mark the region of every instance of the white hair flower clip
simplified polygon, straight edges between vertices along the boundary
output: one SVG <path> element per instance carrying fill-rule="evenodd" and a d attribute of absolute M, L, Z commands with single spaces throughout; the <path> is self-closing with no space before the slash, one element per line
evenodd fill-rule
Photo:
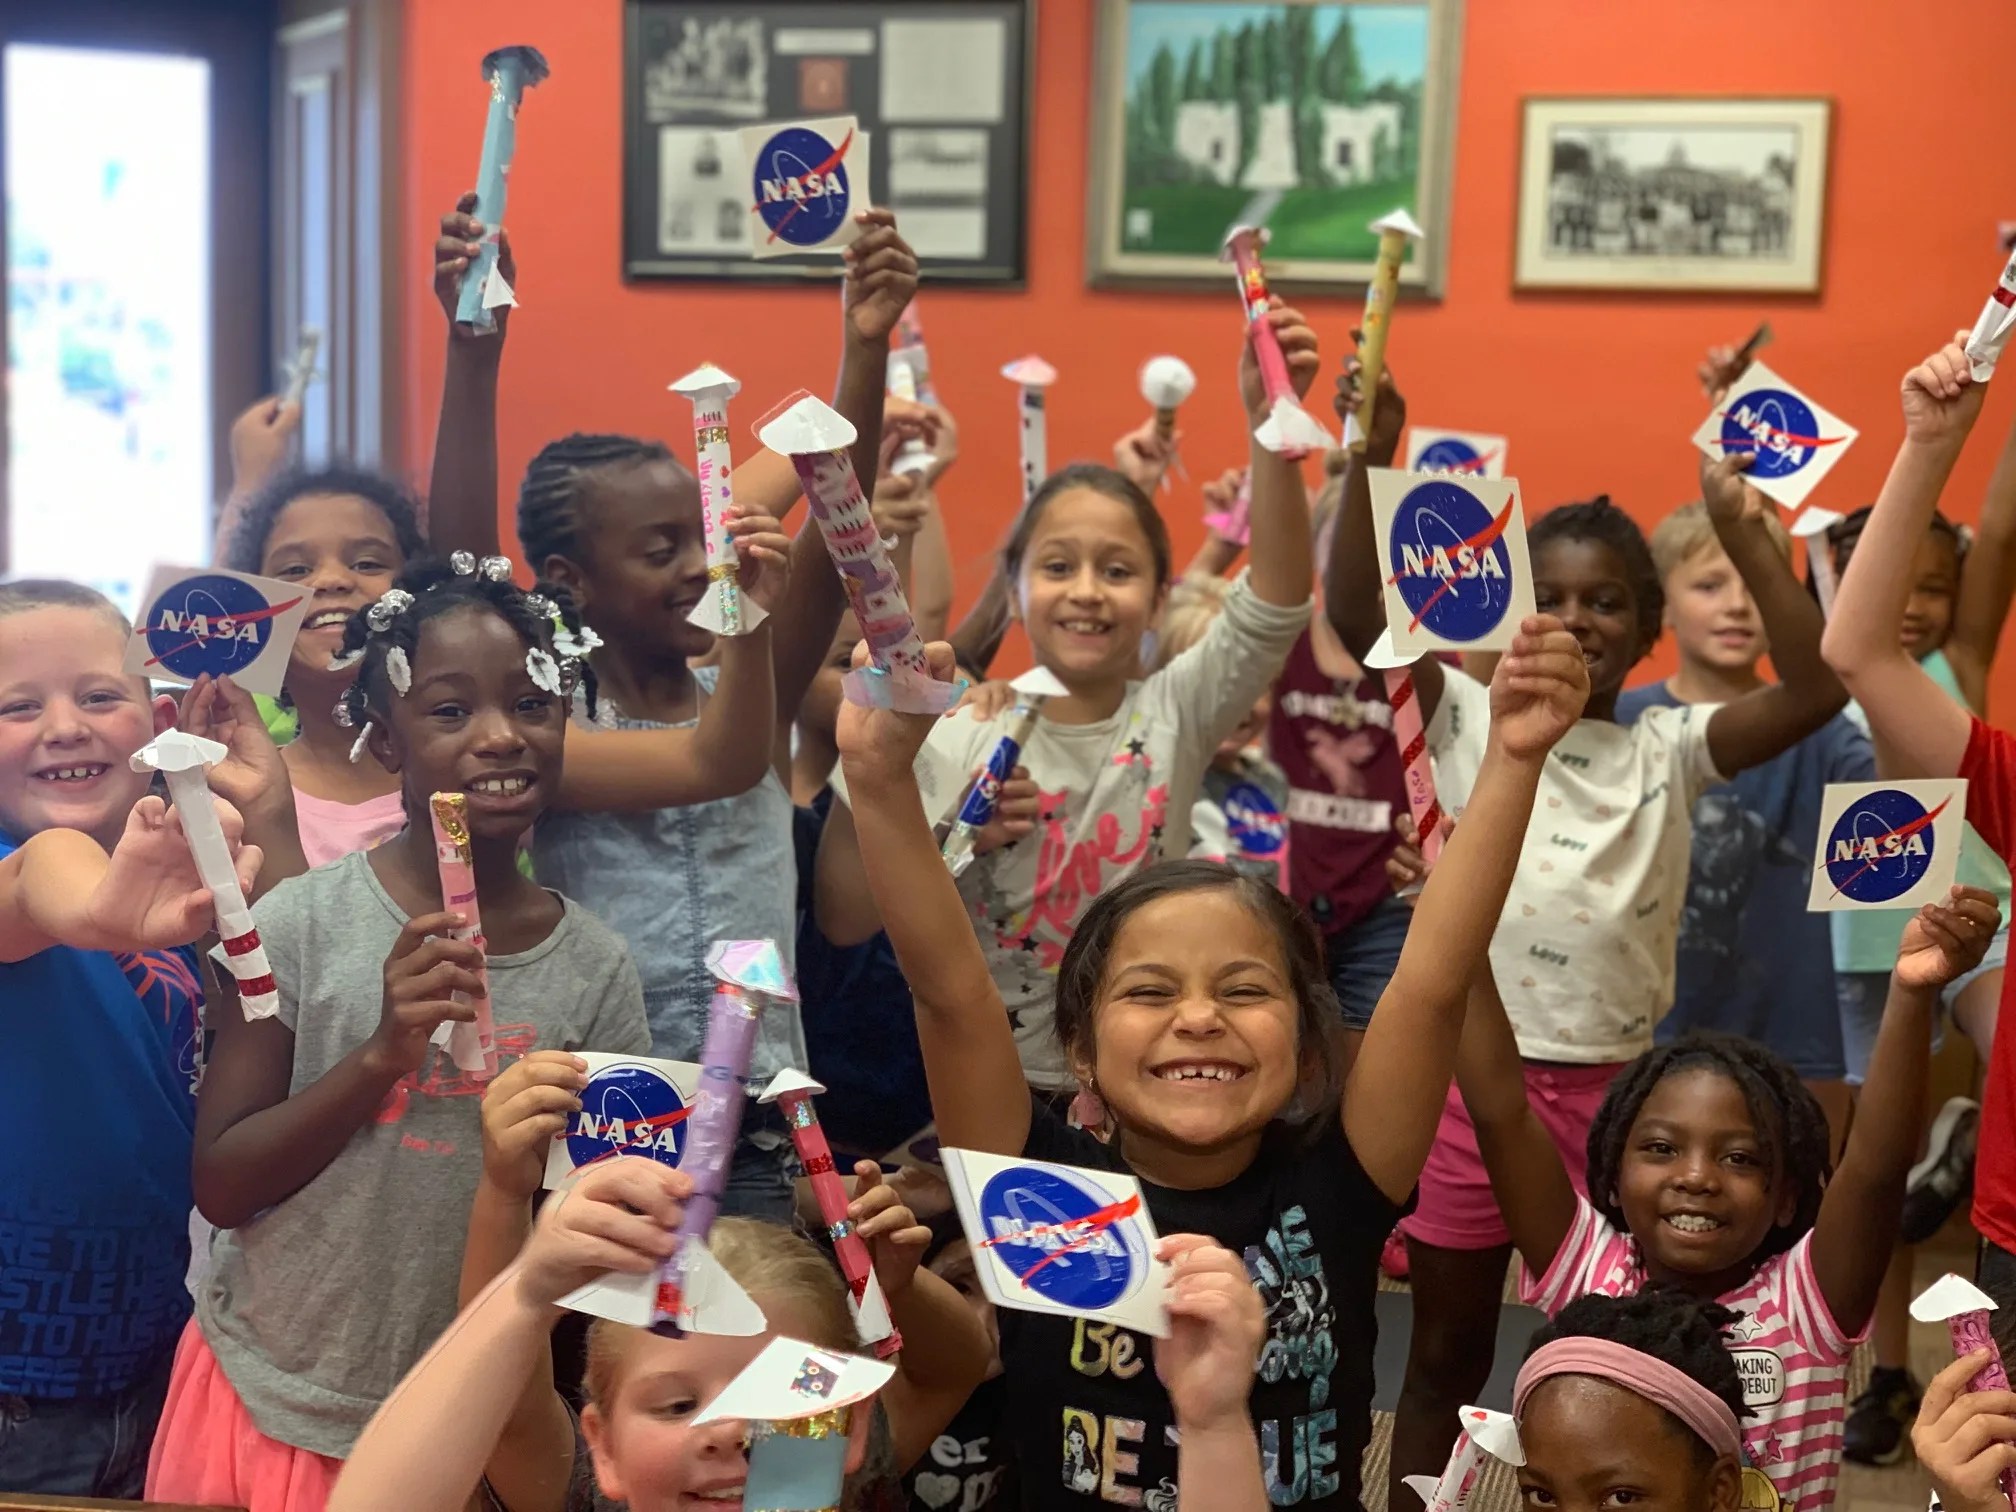
<path fill-rule="evenodd" d="M 411 606 L 414 601 L 411 593 L 396 587 L 388 590 L 366 610 L 367 625 L 373 631 L 382 633 L 388 629 L 395 618 Z"/>
<path fill-rule="evenodd" d="M 553 617 L 555 628 L 553 638 L 554 649 L 563 656 L 574 659 L 581 659 L 605 643 L 590 627 L 584 625 L 577 631 L 567 626 L 556 613 Z"/>
<path fill-rule="evenodd" d="M 397 693 L 403 697 L 410 691 L 412 677 L 410 662 L 403 647 L 394 644 L 387 651 L 385 658 L 385 670 L 389 680 Z"/>
<path fill-rule="evenodd" d="M 367 720 L 350 749 L 348 759 L 353 764 L 360 762 L 367 748 L 367 743 L 373 728 L 373 723 Z"/>
<path fill-rule="evenodd" d="M 346 670 L 358 664 L 365 656 L 365 650 L 362 646 L 350 651 L 332 655 L 327 664 L 327 669 L 333 672 Z"/>
<path fill-rule="evenodd" d="M 543 649 L 535 647 L 528 650 L 526 656 L 526 670 L 532 681 L 541 689 L 557 697 L 563 694 L 560 670 L 553 657 Z"/>

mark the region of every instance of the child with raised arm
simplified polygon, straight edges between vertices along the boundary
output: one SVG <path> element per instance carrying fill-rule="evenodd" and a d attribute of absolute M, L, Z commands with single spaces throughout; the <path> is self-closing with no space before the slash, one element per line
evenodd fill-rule
<path fill-rule="evenodd" d="M 866 875 L 913 992 L 938 1133 L 945 1145 L 1134 1173 L 1160 1231 L 1202 1234 L 1244 1258 L 1268 1310 L 1269 1334 L 1248 1406 L 1262 1442 L 1270 1503 L 1357 1507 L 1359 1459 L 1369 1436 L 1377 1254 L 1410 1200 L 1447 1091 L 1469 975 L 1483 960 L 1548 751 L 1579 715 L 1589 686 L 1582 659 L 1559 622 L 1540 615 L 1527 620 L 1493 681 L 1490 729 L 1471 807 L 1421 900 L 1419 922 L 1341 1092 L 1337 1012 L 1313 928 L 1280 891 L 1211 862 L 1174 861 L 1143 870 L 1098 896 L 1076 928 L 1058 973 L 1053 1054 L 1105 1106 L 1108 1139 L 1074 1128 L 1023 1085 L 1016 1033 L 926 818 L 914 765 L 932 720 L 845 704 L 838 736 Z M 1173 1498 L 1178 1474 L 1171 1399 L 1143 1367 L 1149 1343 L 1124 1330 L 1020 1312 L 999 1319 L 1025 1509 Z M 951 649 L 932 647 L 936 674 L 950 677 Z M 1292 465 L 1256 451 L 1255 466 L 1287 473 Z"/>
<path fill-rule="evenodd" d="M 1528 521 L 1535 604 L 1561 617 L 1582 651 L 1593 687 L 1586 713 L 1548 764 L 1515 882 L 1491 941 L 1491 961 L 1517 1033 L 1529 1085 L 1570 1168 L 1579 1171 L 1581 1150 L 1598 1103 L 1620 1066 L 1653 1044 L 1654 1026 L 1673 1004 L 1676 940 L 1687 884 L 1692 804 L 1706 788 L 1785 751 L 1838 712 L 1846 696 L 1819 656 L 1820 613 L 1771 541 L 1761 497 L 1729 485 L 1746 461 L 1739 455 L 1701 466 L 1715 534 L 1756 599 L 1780 679 L 1725 703 L 1648 711 L 1629 729 L 1616 723 L 1616 701 L 1631 670 L 1650 650 L 1662 629 L 1663 591 L 1642 532 L 1608 497 L 1557 508 Z M 1399 1405 L 1389 1494 L 1397 1505 L 1407 1475 L 1435 1473 L 1446 1460 L 1459 1410 L 1481 1391 L 1491 1367 L 1509 1240 L 1461 1100 L 1453 1091 L 1422 1181 L 1422 1201 L 1404 1224 L 1416 1301 L 1407 1378 Z M 1325 610 L 1348 652 L 1362 659 L 1385 627 L 1368 479 L 1354 458 L 1327 567 Z M 1483 686 L 1462 672 L 1423 657 L 1414 673 L 1443 809 L 1462 812 L 1485 737 Z M 1340 408 L 1356 405 L 1358 381 L 1355 359 L 1340 380 Z"/>
<path fill-rule="evenodd" d="M 66 581 L 0 583 L 0 1099 L 8 1135 L 0 1144 L 0 1486 L 19 1492 L 137 1497 L 178 1334 L 186 1320 L 190 1149 L 201 996 L 192 941 L 209 928 L 212 909 L 178 825 L 128 758 L 173 722 L 173 703 L 122 670 L 129 622 L 101 593 Z M 238 854 L 240 880 L 249 884 L 259 853 L 249 845 Z M 239 833 L 236 814 L 223 813 L 227 836 Z"/>
<path fill-rule="evenodd" d="M 1068 945 L 1097 896 L 1160 859 L 1189 851 L 1191 808 L 1220 740 L 1250 712 L 1308 619 L 1311 568 L 1306 496 L 1297 469 L 1254 444 L 1251 566 L 1227 593 L 1222 612 L 1190 652 L 1144 680 L 1140 673 L 1143 639 L 1163 609 L 1171 574 L 1169 534 L 1152 501 L 1127 477 L 1108 467 L 1077 463 L 1052 475 L 1034 494 L 1005 550 L 1003 567 L 1014 583 L 1013 611 L 1027 630 L 1037 661 L 1069 690 L 1048 699 L 1022 751 L 1022 769 L 1039 794 L 1031 832 L 1009 844 L 1005 825 L 983 836 L 957 890 L 1011 1024 L 1027 1081 L 1048 1094 L 1067 1096 L 1077 1083 L 1050 1027 L 1059 971 Z M 836 804 L 821 839 L 814 900 L 820 928 L 839 945 L 870 938 L 888 916 L 865 888 L 843 765 Z M 962 709 L 932 728 L 916 772 L 931 822 L 948 820 L 999 738 L 1001 728 Z M 1317 371 L 1315 336 L 1298 312 L 1278 304 L 1267 314 L 1299 392 Z M 1235 377 L 1252 425 L 1267 412 L 1250 340 L 1242 335 Z"/>

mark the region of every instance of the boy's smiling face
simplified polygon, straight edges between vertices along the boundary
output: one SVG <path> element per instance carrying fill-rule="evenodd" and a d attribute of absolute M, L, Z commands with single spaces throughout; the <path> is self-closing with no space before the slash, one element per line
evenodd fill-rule
<path fill-rule="evenodd" d="M 1769 647 L 1755 601 L 1726 552 L 1712 541 L 1675 566 L 1665 579 L 1665 620 L 1673 630 L 1682 661 L 1722 672 L 1741 672 L 1753 668 Z"/>
<path fill-rule="evenodd" d="M 132 771 L 128 758 L 174 721 L 175 705 L 170 698 L 151 699 L 144 681 L 121 671 L 127 636 L 119 623 L 104 610 L 52 604 L 0 617 L 0 827 L 18 842 L 49 828 L 73 828 L 92 835 L 109 848 L 118 840 L 132 805 L 149 789 L 150 775 Z"/>

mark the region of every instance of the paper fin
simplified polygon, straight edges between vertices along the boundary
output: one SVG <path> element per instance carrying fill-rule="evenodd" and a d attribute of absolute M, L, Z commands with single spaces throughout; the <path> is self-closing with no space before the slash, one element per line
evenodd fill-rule
<path fill-rule="evenodd" d="M 1432 1502 L 1439 1483 L 1436 1477 L 1427 1475 L 1411 1475 L 1403 1478 L 1403 1484 L 1420 1496 L 1424 1504 Z"/>
<path fill-rule="evenodd" d="M 738 594 L 740 616 L 739 627 L 730 631 L 724 605 L 727 584 L 718 582 L 709 585 L 695 609 L 688 616 L 689 622 L 718 635 L 747 634 L 769 617 L 768 612 L 745 594 Z"/>
<path fill-rule="evenodd" d="M 744 1337 L 765 1333 L 769 1325 L 760 1308 L 702 1244 L 698 1244 L 689 1258 L 683 1302 L 677 1323 L 685 1332 Z M 656 1270 L 639 1275 L 611 1274 L 560 1299 L 560 1305 L 574 1311 L 641 1328 L 652 1326 L 659 1279 Z"/>
<path fill-rule="evenodd" d="M 515 308 L 518 302 L 513 291 L 497 265 L 493 265 L 483 284 L 482 305 L 486 311 L 498 308 Z"/>
<path fill-rule="evenodd" d="M 852 670 L 843 679 L 843 691 L 848 700 L 862 707 L 895 709 L 901 712 L 921 714 L 943 714 L 949 712 L 966 692 L 966 681 L 940 682 L 926 675 L 871 666 Z"/>
<path fill-rule="evenodd" d="M 1270 451 L 1291 454 L 1330 449 L 1335 443 L 1327 430 L 1292 399 L 1285 396 L 1275 401 L 1270 415 L 1252 434 Z"/>
<path fill-rule="evenodd" d="M 857 1301 L 850 1296 L 857 1332 L 863 1341 L 872 1344 L 888 1338 L 896 1331 L 877 1276 L 871 1268 L 862 1297 Z"/>

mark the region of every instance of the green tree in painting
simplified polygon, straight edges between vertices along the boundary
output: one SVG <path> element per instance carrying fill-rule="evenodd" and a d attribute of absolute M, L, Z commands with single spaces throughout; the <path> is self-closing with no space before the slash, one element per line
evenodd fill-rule
<path fill-rule="evenodd" d="M 1236 93 L 1235 42 L 1234 36 L 1222 27 L 1212 37 L 1208 99 L 1221 104 L 1232 102 Z"/>
<path fill-rule="evenodd" d="M 1366 85 L 1362 61 L 1357 48 L 1353 26 L 1347 10 L 1339 13 L 1336 29 L 1323 50 L 1317 70 L 1316 93 L 1325 101 L 1354 105 L 1362 103 L 1366 97 Z"/>
<path fill-rule="evenodd" d="M 1158 47 L 1152 60 L 1143 87 L 1143 105 L 1150 139 L 1159 151 L 1173 154 L 1175 138 L 1175 117 L 1178 103 L 1176 65 L 1173 55 L 1166 43 Z"/>
<path fill-rule="evenodd" d="M 1193 41 L 1188 53 L 1179 97 L 1182 102 L 1190 102 L 1208 98 L 1208 84 L 1203 46 L 1200 41 Z"/>
<path fill-rule="evenodd" d="M 1263 94 L 1261 44 L 1250 21 L 1241 26 L 1235 38 L 1233 53 L 1234 92 L 1238 123 L 1238 164 L 1232 182 L 1236 184 L 1242 181 L 1256 151 Z"/>
<path fill-rule="evenodd" d="M 1313 7 L 1292 5 L 1283 10 L 1283 29 L 1288 77 L 1287 95 L 1291 116 L 1298 183 L 1306 187 L 1331 187 L 1331 178 L 1322 159 L 1322 122 L 1316 94 L 1316 56 Z"/>
<path fill-rule="evenodd" d="M 1264 101 L 1277 101 L 1288 97 L 1288 68 L 1286 56 L 1284 31 L 1281 21 L 1269 14 L 1262 22 L 1260 31 L 1261 43 L 1261 94 Z"/>

